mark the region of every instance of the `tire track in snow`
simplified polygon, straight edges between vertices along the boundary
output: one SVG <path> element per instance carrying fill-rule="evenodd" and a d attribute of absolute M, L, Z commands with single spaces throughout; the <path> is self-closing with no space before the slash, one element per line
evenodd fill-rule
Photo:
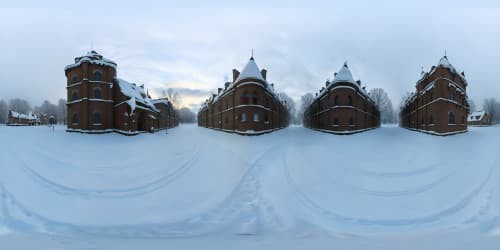
<path fill-rule="evenodd" d="M 287 157 L 283 157 L 286 178 L 289 185 L 294 191 L 294 193 L 302 203 L 304 205 L 324 218 L 334 221 L 362 226 L 380 226 L 393 227 L 412 226 L 433 223 L 458 213 L 472 201 L 482 190 L 489 182 L 493 173 L 493 166 L 489 169 L 487 177 L 479 185 L 457 202 L 432 214 L 414 218 L 392 219 L 372 219 L 360 218 L 344 215 L 327 209 L 323 207 L 306 195 L 294 182 L 290 174 L 287 159 Z"/>
<path fill-rule="evenodd" d="M 132 197 L 146 194 L 160 189 L 165 187 L 189 171 L 193 167 L 200 157 L 199 147 L 197 147 L 193 156 L 178 168 L 169 174 L 160 177 L 150 182 L 138 186 L 120 189 L 98 189 L 94 190 L 90 189 L 79 189 L 59 184 L 43 176 L 31 168 L 27 162 L 21 157 L 15 153 L 21 165 L 22 170 L 33 178 L 36 182 L 52 191 L 62 195 L 65 195 L 88 198 L 119 198 Z"/>

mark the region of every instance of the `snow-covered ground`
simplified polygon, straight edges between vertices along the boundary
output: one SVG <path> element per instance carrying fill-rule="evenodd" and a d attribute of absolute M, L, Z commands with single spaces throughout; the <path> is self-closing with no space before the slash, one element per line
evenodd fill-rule
<path fill-rule="evenodd" d="M 348 136 L 331 135 L 295 126 L 272 133 L 253 137 L 234 135 L 189 125 L 183 125 L 170 131 L 128 137 L 118 134 L 88 135 L 64 132 L 65 127 L 56 127 L 55 131 L 47 127 L 0 127 L 0 250 L 3 245 L 31 250 L 34 243 L 39 248 L 76 248 L 133 249 L 146 245 L 150 248 L 166 246 L 192 249 L 249 248 L 328 249 L 334 245 L 344 249 L 399 249 L 407 244 L 418 249 L 472 249 L 496 249 L 500 243 L 500 127 L 469 128 L 469 133 L 446 137 L 439 137 L 406 130 L 393 126 Z"/>

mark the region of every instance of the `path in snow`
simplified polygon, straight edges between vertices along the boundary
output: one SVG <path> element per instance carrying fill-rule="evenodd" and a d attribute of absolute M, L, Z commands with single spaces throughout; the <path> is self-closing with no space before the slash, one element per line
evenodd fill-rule
<path fill-rule="evenodd" d="M 500 232 L 500 176 L 499 171 L 500 127 L 471 128 L 469 133 L 447 137 L 437 137 L 393 127 L 386 127 L 350 136 L 338 136 L 295 127 L 260 136 L 251 137 L 235 135 L 192 126 L 181 126 L 169 131 L 168 135 L 160 133 L 127 137 L 115 134 L 87 135 L 67 133 L 60 127 L 54 132 L 44 127 L 0 127 L 0 137 L 9 142 L 0 149 L 0 189 L 1 195 L 0 230 L 55 232 L 64 234 L 84 232 L 92 234 L 126 236 L 185 236 L 227 232 L 246 235 L 290 231 L 300 233 L 315 230 L 344 234 L 389 233 L 446 230 L 476 230 L 480 232 Z"/>

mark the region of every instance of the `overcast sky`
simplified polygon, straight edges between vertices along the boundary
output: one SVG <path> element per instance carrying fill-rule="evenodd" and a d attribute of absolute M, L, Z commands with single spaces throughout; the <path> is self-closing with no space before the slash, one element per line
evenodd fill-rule
<path fill-rule="evenodd" d="M 425 1 L 405 1 L 272 1 L 245 1 L 238 3 L 231 1 L 206 2 L 184 1 L 69 1 L 65 4 L 60 1 L 1 1 L 0 6 L 0 46 L 2 50 L 0 62 L 0 99 L 24 98 L 37 105 L 46 99 L 53 101 L 66 96 L 64 66 L 72 63 L 75 57 L 85 54 L 92 47 L 106 57 L 118 62 L 118 76 L 127 80 L 143 84 L 156 96 L 162 88 L 176 88 L 182 96 L 183 105 L 194 109 L 216 89 L 223 86 L 224 77 L 230 78 L 233 67 L 241 70 L 248 60 L 253 47 L 256 61 L 259 67 L 268 69 L 268 80 L 274 82 L 278 91 L 284 91 L 298 101 L 300 96 L 308 92 L 314 93 L 347 61 L 356 79 L 361 79 L 368 89 L 380 87 L 386 90 L 396 107 L 404 93 L 413 91 L 422 67 L 426 70 L 437 63 L 446 50 L 451 63 L 459 70 L 464 70 L 469 83 L 468 94 L 479 106 L 486 97 L 500 98 L 500 79 L 496 76 L 500 68 L 500 1 Z"/>

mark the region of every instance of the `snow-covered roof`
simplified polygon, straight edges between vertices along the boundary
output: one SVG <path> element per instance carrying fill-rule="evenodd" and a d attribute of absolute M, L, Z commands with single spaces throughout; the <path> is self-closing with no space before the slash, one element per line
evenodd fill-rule
<path fill-rule="evenodd" d="M 94 50 L 90 51 L 85 54 L 87 55 L 79 57 L 75 58 L 75 63 L 68 65 L 65 67 L 65 71 L 72 68 L 77 67 L 81 65 L 81 63 L 86 62 L 99 65 L 108 66 L 115 68 L 116 68 L 117 64 L 113 61 L 109 59 L 105 58 Z"/>
<path fill-rule="evenodd" d="M 334 77 L 332 81 L 327 81 L 326 83 L 326 87 L 324 87 L 320 90 L 318 95 L 314 98 L 318 99 L 322 97 L 327 93 L 329 92 L 329 90 L 339 83 L 349 83 L 354 85 L 356 89 L 358 89 L 360 93 L 364 96 L 369 100 L 373 102 L 373 100 L 364 87 L 361 86 L 361 81 L 355 81 L 350 70 L 346 60 L 339 70 L 339 71 L 334 74 Z"/>
<path fill-rule="evenodd" d="M 355 80 L 354 80 L 351 72 L 347 64 L 347 62 L 344 63 L 344 64 L 339 70 L 334 77 L 334 78 L 331 83 L 333 84 L 335 83 L 342 82 L 346 82 L 356 84 Z"/>
<path fill-rule="evenodd" d="M 124 95 L 130 98 L 128 102 L 127 102 L 131 108 L 133 112 L 134 109 L 135 111 L 135 102 L 140 103 L 144 105 L 154 111 L 158 111 L 158 110 L 154 105 L 152 99 L 148 96 L 143 87 L 138 86 L 134 83 L 130 83 L 124 80 L 119 78 L 115 78 L 117 83 L 118 83 L 120 90 Z"/>
<path fill-rule="evenodd" d="M 468 121 L 470 122 L 477 121 L 481 121 L 486 113 L 485 111 L 478 111 L 471 113 L 468 117 Z"/>
<path fill-rule="evenodd" d="M 423 71 L 421 73 L 421 78 L 417 81 L 416 85 L 417 85 L 424 80 L 427 76 L 432 74 L 439 68 L 445 68 L 449 69 L 452 73 L 457 75 L 462 79 L 467 87 L 468 83 L 463 72 L 461 73 L 451 64 L 447 56 L 445 55 L 440 59 L 438 63 L 435 67 L 431 68 L 431 71 L 427 73 Z"/>
<path fill-rule="evenodd" d="M 260 80 L 265 81 L 260 70 L 259 69 L 253 57 L 250 58 L 250 59 L 239 75 L 236 81 L 249 78 L 259 79 Z"/>
<path fill-rule="evenodd" d="M 30 112 L 27 114 L 21 113 L 14 111 L 11 110 L 11 116 L 15 118 L 22 119 L 33 120 L 37 120 L 39 119 L 38 115 L 34 114 L 35 113 Z"/>

